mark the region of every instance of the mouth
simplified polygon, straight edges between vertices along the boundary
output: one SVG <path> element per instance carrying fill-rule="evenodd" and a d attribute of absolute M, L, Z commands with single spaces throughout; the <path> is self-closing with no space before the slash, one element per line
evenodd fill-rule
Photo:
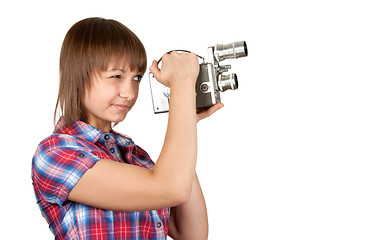
<path fill-rule="evenodd" d="M 112 104 L 113 107 L 119 111 L 125 111 L 130 109 L 130 106 L 129 105 L 119 104 Z"/>

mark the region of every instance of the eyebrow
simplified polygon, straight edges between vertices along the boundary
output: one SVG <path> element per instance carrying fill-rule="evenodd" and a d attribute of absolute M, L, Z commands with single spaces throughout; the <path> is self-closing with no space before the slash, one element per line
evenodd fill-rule
<path fill-rule="evenodd" d="M 124 74 L 126 73 L 126 71 L 122 69 L 118 69 L 114 68 L 116 69 L 111 69 L 106 71 L 107 73 L 116 72 L 114 71 L 119 71 Z M 139 71 L 135 74 L 143 76 L 145 74 L 143 72 Z"/>
<path fill-rule="evenodd" d="M 112 72 L 119 71 L 124 73 L 125 71 L 121 69 L 111 69 L 106 72 Z"/>

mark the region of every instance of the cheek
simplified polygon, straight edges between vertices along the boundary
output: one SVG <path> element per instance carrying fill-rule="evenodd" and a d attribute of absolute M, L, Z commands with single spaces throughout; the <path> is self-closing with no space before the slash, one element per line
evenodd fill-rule
<path fill-rule="evenodd" d="M 139 83 L 135 83 L 134 90 L 136 94 L 137 96 L 139 92 Z"/>
<path fill-rule="evenodd" d="M 118 94 L 118 87 L 113 84 L 100 84 L 98 85 L 90 91 L 90 100 L 96 104 L 101 104 L 105 103 L 110 100 L 115 96 Z"/>
<path fill-rule="evenodd" d="M 134 83 L 133 90 L 135 98 L 134 96 L 134 102 L 137 100 L 139 92 L 139 83 Z"/>
<path fill-rule="evenodd" d="M 94 87 L 93 87 L 88 91 L 85 92 L 84 102 L 83 103 L 85 107 L 88 111 L 92 112 L 96 109 L 99 109 L 102 104 L 106 101 L 105 96 L 107 91 L 106 89 L 98 88 L 96 86 Z"/>

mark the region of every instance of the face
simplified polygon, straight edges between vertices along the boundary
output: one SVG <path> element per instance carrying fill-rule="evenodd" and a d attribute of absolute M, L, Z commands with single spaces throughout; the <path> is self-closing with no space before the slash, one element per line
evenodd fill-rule
<path fill-rule="evenodd" d="M 133 106 L 137 99 L 140 81 L 143 75 L 143 74 L 136 71 L 131 71 L 128 66 L 122 67 L 115 67 L 112 63 L 107 70 L 99 73 L 92 74 L 91 79 L 91 87 L 85 90 L 84 104 L 87 114 L 88 123 L 97 128 L 104 131 L 109 132 L 113 122 L 118 123 L 124 120 L 128 112 Z"/>

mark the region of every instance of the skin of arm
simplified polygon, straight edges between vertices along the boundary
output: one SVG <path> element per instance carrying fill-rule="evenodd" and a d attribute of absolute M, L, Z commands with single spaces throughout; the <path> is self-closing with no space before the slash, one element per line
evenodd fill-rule
<path fill-rule="evenodd" d="M 195 54 L 178 53 L 174 52 L 163 56 L 163 62 L 161 71 L 154 61 L 150 69 L 158 81 L 172 88 L 168 125 L 163 147 L 155 166 L 153 170 L 146 169 L 105 159 L 99 161 L 85 173 L 69 194 L 68 199 L 69 200 L 100 208 L 121 211 L 139 211 L 156 209 L 183 204 L 189 200 L 194 180 L 197 151 L 197 132 L 196 125 L 197 121 L 213 113 L 213 109 L 206 112 L 202 115 L 197 115 L 195 109 L 195 84 L 199 71 L 199 64 Z"/>
<path fill-rule="evenodd" d="M 189 201 L 184 204 L 177 206 L 171 208 L 171 213 L 169 221 L 169 235 L 175 240 L 200 239 L 198 240 L 208 239 L 208 222 L 207 211 L 205 202 L 204 197 L 197 177 L 195 173 L 195 178 L 193 184 L 191 195 Z"/>
<path fill-rule="evenodd" d="M 195 110 L 195 84 L 199 71 L 199 64 L 195 54 L 178 53 L 174 52 L 163 56 L 162 70 L 158 68 L 155 60 L 150 69 L 157 80 L 172 89 L 169 107 L 169 114 L 168 125 L 163 147 L 153 170 L 143 168 L 106 159 L 102 159 L 86 172 L 69 194 L 68 200 L 77 202 L 99 208 L 120 211 L 141 211 L 157 209 L 173 206 L 170 218 L 169 233 L 176 239 L 206 239 L 208 234 L 208 222 L 204 198 L 195 171 L 197 152 L 197 130 L 196 123 L 200 120 L 210 116 L 224 105 L 218 104 L 197 114 Z"/>

